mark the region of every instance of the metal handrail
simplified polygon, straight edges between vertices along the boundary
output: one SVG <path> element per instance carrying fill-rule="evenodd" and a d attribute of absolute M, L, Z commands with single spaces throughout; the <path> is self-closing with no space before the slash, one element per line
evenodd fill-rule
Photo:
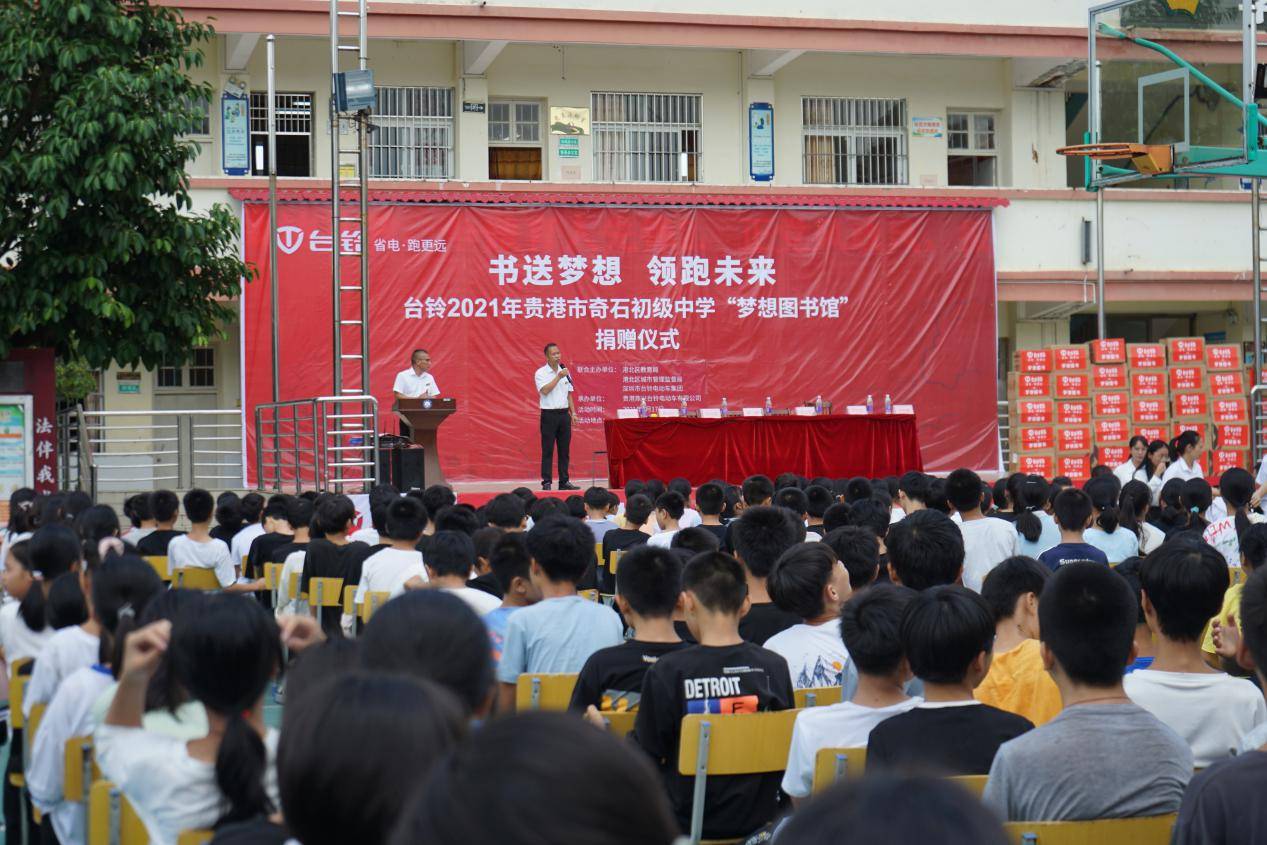
<path fill-rule="evenodd" d="M 1002 471 L 1007 472 L 1011 464 L 1010 431 L 1009 402 L 1000 399 L 997 403 L 997 413 L 999 437 L 999 450 L 1003 464 Z"/>
<path fill-rule="evenodd" d="M 1250 391 L 1250 415 L 1252 431 L 1251 441 L 1252 461 L 1252 466 L 1258 467 L 1267 450 L 1267 428 L 1263 428 L 1267 417 L 1263 412 L 1263 395 L 1267 393 L 1267 385 L 1259 384 L 1252 387 Z"/>
<path fill-rule="evenodd" d="M 292 489 L 301 493 L 305 488 L 344 491 L 358 485 L 368 490 L 376 480 L 378 433 L 376 426 L 353 429 L 342 428 L 339 419 L 378 420 L 378 403 L 375 397 L 367 395 L 341 396 L 325 396 L 258 404 L 254 410 L 255 438 L 254 460 L 258 487 L 262 489 Z M 348 413 L 348 406 L 359 406 L 359 413 Z M 364 460 L 343 460 L 356 457 L 359 451 Z"/>

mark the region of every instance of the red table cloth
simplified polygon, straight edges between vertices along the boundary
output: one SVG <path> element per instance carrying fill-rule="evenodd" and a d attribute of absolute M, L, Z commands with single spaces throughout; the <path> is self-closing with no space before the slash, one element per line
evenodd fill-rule
<path fill-rule="evenodd" d="M 813 417 L 779 416 L 768 417 L 613 419 L 605 420 L 610 485 L 620 488 L 630 479 L 685 477 L 695 486 L 717 478 L 734 484 L 753 474 L 764 474 L 772 478 L 783 472 L 838 478 L 860 476 L 875 478 L 924 469 L 915 415 L 879 415 L 857 416 L 830 415 Z"/>

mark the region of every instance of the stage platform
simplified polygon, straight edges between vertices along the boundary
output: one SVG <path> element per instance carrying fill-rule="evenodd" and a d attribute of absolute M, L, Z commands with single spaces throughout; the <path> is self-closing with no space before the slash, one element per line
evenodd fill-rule
<path fill-rule="evenodd" d="M 564 499 L 572 495 L 582 495 L 585 489 L 595 484 L 607 487 L 607 478 L 595 479 L 572 479 L 572 482 L 582 489 L 574 491 L 560 491 L 556 489 L 545 491 L 541 489 L 540 481 L 504 481 L 454 482 L 449 484 L 456 494 L 460 503 L 479 507 L 498 494 L 510 492 L 518 487 L 528 487 L 538 498 L 549 497 Z M 623 499 L 623 490 L 613 491 Z"/>

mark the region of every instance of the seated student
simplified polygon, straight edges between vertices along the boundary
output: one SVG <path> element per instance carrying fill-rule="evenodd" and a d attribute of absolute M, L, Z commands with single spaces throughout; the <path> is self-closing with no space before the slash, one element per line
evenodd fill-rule
<path fill-rule="evenodd" d="M 1212 505 L 1212 489 L 1203 477 L 1185 479 L 1180 492 L 1180 503 L 1186 517 L 1186 522 L 1178 529 L 1182 532 L 1193 532 L 1201 536 L 1209 526 L 1206 516 Z"/>
<path fill-rule="evenodd" d="M 958 469 L 949 474 L 946 484 L 947 497 L 961 518 L 960 530 L 962 534 L 965 553 L 964 558 L 963 585 L 979 593 L 985 576 L 1003 560 L 1013 554 L 1017 534 L 1014 526 L 1006 521 L 984 516 L 981 509 L 981 479 L 976 473 L 966 469 Z"/>
<path fill-rule="evenodd" d="M 685 559 L 700 553 L 720 551 L 720 543 L 715 534 L 704 530 L 703 526 L 696 526 L 689 528 L 681 528 L 674 536 L 669 549 L 681 550 L 687 554 Z"/>
<path fill-rule="evenodd" d="M 821 539 L 821 535 L 816 532 L 808 532 L 808 500 L 805 492 L 798 487 L 785 487 L 776 492 L 774 504 L 787 510 L 799 525 L 806 528 L 806 541 L 815 542 Z"/>
<path fill-rule="evenodd" d="M 500 606 L 484 615 L 483 621 L 488 630 L 494 665 L 500 662 L 509 618 L 513 613 L 541 600 L 541 593 L 530 577 L 531 557 L 527 550 L 526 539 L 522 532 L 512 532 L 503 536 L 494 547 L 490 556 L 490 568 L 503 593 L 503 599 Z"/>
<path fill-rule="evenodd" d="M 991 664 L 987 676 L 974 691 L 974 697 L 983 702 L 1023 717 L 1038 725 L 1048 722 L 1060 712 L 1061 704 L 1059 690 L 1044 668 L 1039 641 L 1038 609 L 1043 588 L 1050 575 L 1049 570 L 1031 558 L 1018 556 L 1004 560 L 987 575 L 981 593 L 995 619 L 996 633 Z"/>
<path fill-rule="evenodd" d="M 609 561 L 613 552 L 626 550 L 648 542 L 650 535 L 641 529 L 652 516 L 654 505 L 651 499 L 641 494 L 635 494 L 626 499 L 623 521 L 618 526 L 607 531 L 602 542 L 602 553 L 604 562 Z M 611 593 L 614 587 L 608 566 L 598 568 L 600 576 L 599 589 L 605 593 Z"/>
<path fill-rule="evenodd" d="M 782 790 L 795 799 L 807 798 L 811 790 L 816 752 L 824 747 L 866 747 L 872 728 L 891 716 L 905 712 L 918 705 L 923 699 L 907 696 L 904 687 L 910 676 L 909 666 L 901 651 L 899 631 L 902 614 L 914 592 L 906 588 L 881 583 L 849 599 L 842 607 L 840 629 L 843 641 L 857 670 L 857 687 L 852 696 L 838 704 L 804 709 L 796 718 Z"/>
<path fill-rule="evenodd" d="M 670 547 L 674 535 L 680 528 L 679 522 L 684 512 L 685 502 L 681 496 L 677 493 L 670 491 L 660 495 L 655 502 L 655 520 L 659 531 L 648 540 L 648 544 L 666 549 Z"/>
<path fill-rule="evenodd" d="M 1134 596 L 1138 610 L 1134 638 L 1135 658 L 1126 666 L 1125 673 L 1128 674 L 1141 668 L 1148 668 L 1155 659 L 1155 646 L 1142 605 L 1142 591 L 1140 583 L 1140 568 L 1143 562 L 1142 557 L 1131 557 L 1114 568 L 1114 572 L 1126 581 Z"/>
<path fill-rule="evenodd" d="M 701 516 L 701 522 L 700 527 L 715 535 L 720 543 L 725 538 L 725 527 L 722 523 L 721 516 L 726 504 L 726 498 L 725 491 L 721 485 L 713 482 L 709 482 L 696 488 L 694 495 L 696 507 Z"/>
<path fill-rule="evenodd" d="M 428 779 L 414 783 L 414 796 L 397 825 L 389 845 L 415 845 L 419 843 L 498 843 L 502 845 L 533 845 L 537 843 L 601 843 L 605 845 L 670 845 L 677 840 L 678 830 L 662 788 L 645 757 L 605 731 L 598 731 L 569 714 L 534 712 L 496 721 L 481 728 L 436 766 Z M 489 809 L 489 785 L 498 783 L 497 810 Z M 560 807 L 560 784 L 566 784 L 566 812 Z"/>
<path fill-rule="evenodd" d="M 824 517 L 827 510 L 833 505 L 834 501 L 831 492 L 828 488 L 817 485 L 811 485 L 805 491 L 808 520 L 807 531 L 823 538 L 828 533 L 824 525 Z"/>
<path fill-rule="evenodd" d="M 1041 476 L 1031 475 L 1023 478 L 1017 487 L 1014 524 L 1016 531 L 1016 542 L 1013 555 L 1037 558 L 1044 552 L 1060 543 L 1061 537 L 1060 530 L 1054 519 L 1045 509 L 1049 496 L 1050 487 Z"/>
<path fill-rule="evenodd" d="M 1182 479 L 1172 478 L 1163 485 L 1158 493 L 1158 506 L 1149 511 L 1148 520 L 1167 537 L 1187 527 L 1188 515 L 1182 504 L 1182 494 L 1184 483 Z"/>
<path fill-rule="evenodd" d="M 702 524 L 702 515 L 695 509 L 691 507 L 692 495 L 692 487 L 688 479 L 681 477 L 672 478 L 667 486 L 668 490 L 676 493 L 682 497 L 684 504 L 684 512 L 682 517 L 679 521 L 680 528 L 686 528 L 697 527 Z"/>
<path fill-rule="evenodd" d="M 170 541 L 184 533 L 174 530 L 174 525 L 177 519 L 180 502 L 175 493 L 169 490 L 158 490 L 149 495 L 149 509 L 155 521 L 155 529 L 137 542 L 136 546 L 138 554 L 145 556 L 166 556 Z"/>
<path fill-rule="evenodd" d="M 1119 563 L 1127 558 L 1139 554 L 1139 536 L 1120 524 L 1119 506 L 1121 489 L 1117 478 L 1110 473 L 1088 480 L 1084 485 L 1083 490 L 1091 500 L 1093 526 L 1084 532 L 1084 542 L 1102 551 L 1110 563 Z"/>
<path fill-rule="evenodd" d="M 422 535 L 427 522 L 426 511 L 418 500 L 408 496 L 398 498 L 388 506 L 386 518 L 386 535 L 390 545 L 364 561 L 354 600 L 357 605 L 362 605 L 368 592 L 396 593 L 411 578 L 427 579 L 422 556 L 415 547 Z"/>
<path fill-rule="evenodd" d="M 100 639 L 100 624 L 92 618 L 88 598 L 91 593 L 91 576 L 84 567 L 80 543 L 69 529 L 60 524 L 50 524 L 37 529 L 28 544 L 33 570 L 42 573 L 42 580 L 36 585 L 42 588 L 48 607 L 67 601 L 70 592 L 78 592 L 83 598 L 85 615 L 79 617 L 83 624 L 72 624 L 60 628 L 43 647 L 33 669 L 31 679 L 23 699 L 23 714 L 29 718 L 32 706 L 50 702 L 63 681 L 76 670 L 93 665 L 99 657 Z"/>
<path fill-rule="evenodd" d="M 488 526 L 502 529 L 504 531 L 513 532 L 525 530 L 527 516 L 523 500 L 511 493 L 503 493 L 492 498 L 484 507 L 484 514 Z"/>
<path fill-rule="evenodd" d="M 293 542 L 294 536 L 287 514 L 290 496 L 272 496 L 264 509 L 262 519 L 266 533 L 252 541 L 247 556 L 247 562 L 243 573 L 248 577 L 253 578 L 263 577 L 263 563 L 284 562 L 284 555 L 279 562 L 273 552 Z"/>
<path fill-rule="evenodd" d="M 346 577 L 351 557 L 365 557 L 369 549 L 363 542 L 349 542 L 349 534 L 356 516 L 355 506 L 348 496 L 341 494 L 326 495 L 317 505 L 314 523 L 320 530 L 315 533 L 310 530 L 310 541 L 302 561 L 301 593 L 309 593 L 311 578 L 342 578 L 345 586 L 354 586 Z M 336 634 L 341 628 L 342 609 L 338 607 L 321 607 L 319 614 L 323 629 L 328 634 Z"/>
<path fill-rule="evenodd" d="M 848 524 L 865 528 L 871 531 L 876 538 L 880 548 L 880 554 L 883 561 L 887 553 L 886 541 L 890 524 L 890 511 L 888 507 L 872 499 L 863 499 L 851 503 Z"/>
<path fill-rule="evenodd" d="M 277 806 L 275 761 L 278 733 L 264 724 L 263 696 L 282 665 L 282 642 L 277 624 L 259 604 L 241 596 L 220 594 L 207 597 L 198 613 L 183 613 L 174 624 L 163 621 L 141 628 L 125 639 L 118 691 L 94 739 L 98 763 L 105 777 L 117 784 L 136 811 L 154 845 L 174 845 L 182 831 L 240 822 L 274 813 Z M 146 691 L 151 678 L 161 662 L 168 663 L 174 680 L 206 708 L 211 730 L 204 738 L 187 741 L 143 729 Z"/>
<path fill-rule="evenodd" d="M 851 596 L 849 573 L 830 547 L 820 542 L 798 544 L 782 554 L 769 574 L 767 584 L 771 597 L 780 609 L 798 616 L 803 621 L 769 637 L 764 647 L 785 657 L 795 689 L 844 686 L 843 697 L 847 699 L 857 685 L 856 668 L 850 665 L 849 654 L 842 642 L 840 608 Z"/>
<path fill-rule="evenodd" d="M 232 558 L 236 566 L 243 567 L 251 545 L 256 538 L 266 533 L 261 519 L 265 502 L 264 497 L 257 493 L 249 493 L 241 498 L 240 507 L 243 523 L 241 529 L 235 533 L 229 545 Z"/>
<path fill-rule="evenodd" d="M 624 620 L 633 628 L 634 636 L 622 644 L 602 649 L 591 655 L 582 667 L 569 705 L 570 709 L 583 712 L 589 710 L 630 712 L 638 709 L 643 679 L 648 669 L 662 657 L 687 646 L 674 630 L 673 615 L 680 601 L 682 559 L 670 550 L 656 548 L 648 545 L 637 548 L 622 557 L 616 576 L 616 604 Z"/>
<path fill-rule="evenodd" d="M 472 578 L 468 584 L 471 588 L 485 592 L 497 599 L 499 604 L 504 595 L 492 571 L 490 562 L 493 549 L 506 532 L 499 528 L 485 527 L 475 532 L 471 538 L 474 544 L 476 556 L 474 570 L 476 577 Z"/>
<path fill-rule="evenodd" d="M 1151 506 L 1151 494 L 1148 486 L 1144 481 L 1133 480 L 1124 485 L 1119 496 L 1119 510 L 1122 527 L 1132 532 L 1138 539 L 1140 555 L 1147 555 L 1159 548 L 1165 539 L 1165 533 L 1149 522 L 1148 517 Z"/>
<path fill-rule="evenodd" d="M 231 545 L 233 539 L 245 525 L 245 520 L 242 510 L 241 498 L 234 491 L 224 491 L 215 498 L 214 516 L 216 524 L 210 531 L 210 536 L 223 541 L 227 545 Z"/>
<path fill-rule="evenodd" d="M 290 594 L 289 602 L 283 601 L 279 612 L 299 613 L 302 609 L 302 601 L 298 593 L 291 591 L 292 576 L 302 576 L 308 548 L 314 534 L 321 537 L 324 533 L 316 516 L 316 508 L 320 501 L 299 496 L 291 499 L 287 504 L 288 522 L 292 525 L 294 533 L 291 542 L 275 549 L 274 554 L 283 564 L 279 579 L 282 595 Z M 322 503 L 329 498 L 329 494 L 322 494 L 319 498 Z M 293 580 L 301 581 L 301 577 Z"/>
<path fill-rule="evenodd" d="M 99 661 L 91 667 L 80 668 L 67 677 L 51 700 L 35 738 L 25 775 L 34 805 L 50 819 L 57 841 L 66 845 L 86 842 L 84 803 L 65 800 L 63 792 L 65 743 L 72 738 L 91 734 L 97 725 L 92 712 L 96 699 L 114 683 L 109 667 L 114 658 L 116 634 L 122 621 L 124 635 L 132 629 L 136 617 L 163 588 L 162 582 L 149 564 L 137 557 L 111 555 L 93 572 L 92 614 L 101 631 Z M 122 620 L 119 612 L 127 608 Z"/>
<path fill-rule="evenodd" d="M 923 681 L 924 701 L 912 710 L 889 718 L 873 728 L 868 746 L 868 769 L 924 768 L 954 775 L 987 773 L 999 745 L 1033 728 L 1031 721 L 980 702 L 973 697 L 973 691 L 988 673 L 995 627 L 989 608 L 980 596 L 958 585 L 931 587 L 911 599 L 904 612 L 900 628 L 901 647 L 915 676 Z M 902 526 L 916 515 L 897 523 Z"/>
<path fill-rule="evenodd" d="M 908 471 L 898 479 L 898 488 L 897 505 L 903 510 L 905 515 L 908 516 L 915 511 L 925 509 L 929 494 L 930 477 L 921 472 L 915 471 Z"/>
<path fill-rule="evenodd" d="M 1267 703 L 1250 681 L 1211 668 L 1203 658 L 1200 639 L 1207 622 L 1218 613 L 1230 582 L 1225 560 L 1214 548 L 1202 542 L 1192 544 L 1171 540 L 1144 561 L 1140 573 L 1143 607 L 1158 653 L 1150 667 L 1132 672 L 1124 681 L 1125 691 L 1132 701 L 1157 717 L 1189 743 L 1197 768 L 1237 753 L 1246 734 L 1267 721 Z"/>
<path fill-rule="evenodd" d="M 843 527 L 853 527 L 850 520 L 852 507 L 844 502 L 837 502 L 829 507 L 824 514 L 823 523 L 823 528 L 829 533 Z M 871 532 L 873 537 L 875 532 Z"/>
<path fill-rule="evenodd" d="M 349 541 L 364 543 L 372 547 L 381 544 L 380 532 L 383 527 L 381 518 L 377 523 L 374 519 L 375 506 L 378 505 L 381 513 L 389 503 L 400 495 L 395 486 L 388 483 L 378 483 L 369 491 L 370 525 L 363 525 L 349 536 Z"/>
<path fill-rule="evenodd" d="M 240 565 L 236 565 L 225 542 L 210 535 L 210 524 L 214 507 L 214 500 L 208 491 L 194 487 L 184 495 L 185 513 L 191 524 L 190 532 L 172 539 L 168 546 L 168 571 L 170 575 L 178 569 L 208 569 L 213 571 L 220 586 L 225 592 L 253 592 L 264 587 L 263 581 L 239 581 Z"/>
<path fill-rule="evenodd" d="M 584 492 L 583 500 L 585 511 L 585 522 L 594 534 L 596 543 L 601 543 L 604 535 L 610 530 L 616 527 L 616 523 L 608 518 L 608 492 L 604 487 L 592 486 Z"/>
<path fill-rule="evenodd" d="M 682 575 L 683 602 L 688 626 L 698 644 L 662 656 L 646 673 L 634 733 L 637 744 L 649 754 L 660 770 L 681 829 L 689 829 L 694 777 L 678 775 L 678 751 L 682 718 L 689 713 L 751 713 L 792 708 L 795 698 L 785 659 L 744 639 L 739 632 L 740 620 L 749 603 L 747 592 L 750 575 L 736 559 L 721 553 L 699 555 L 687 562 Z M 707 840 L 745 837 L 769 822 L 777 812 L 779 774 L 709 777 L 706 787 L 703 835 Z M 740 520 L 769 508 L 747 508 Z M 742 545 L 743 530 L 751 530 L 751 525 L 735 534 Z"/>
<path fill-rule="evenodd" d="M 416 589 L 426 586 L 442 589 L 460 598 L 480 617 L 502 605 L 493 595 L 468 587 L 475 561 L 475 547 L 470 537 L 463 533 L 454 531 L 438 531 L 432 538 L 428 554 L 424 562 L 427 579 L 414 578 L 404 583 L 403 588 Z"/>
<path fill-rule="evenodd" d="M 936 586 L 959 583 L 964 565 L 963 537 L 958 527 L 944 513 L 926 508 L 915 511 L 892 526 L 888 534 L 888 574 L 890 581 L 920 591 Z"/>
<path fill-rule="evenodd" d="M 1043 660 L 1061 693 L 1063 709 L 1053 721 L 1001 746 L 990 771 L 983 800 L 1005 820 L 1051 821 L 1154 816 L 1175 812 L 1194 765 L 1190 749 L 1177 734 L 1128 698 L 1122 687 L 1123 667 L 1131 661 L 1136 603 L 1125 580 L 1103 565 L 1084 561 L 1061 566 L 1045 586 L 1039 608 Z"/>
<path fill-rule="evenodd" d="M 736 517 L 726 524 L 726 532 L 722 544 L 722 551 L 728 554 L 732 553 L 734 548 L 732 539 L 734 526 L 742 512 L 752 507 L 767 506 L 772 503 L 775 487 L 772 481 L 765 475 L 757 474 L 744 479 L 740 488 L 740 497 L 735 507 L 737 512 Z"/>
<path fill-rule="evenodd" d="M 1253 477 L 1245 469 L 1237 467 L 1224 472 L 1220 480 L 1219 491 L 1228 515 L 1214 521 L 1204 530 L 1203 539 L 1223 555 L 1229 567 L 1241 566 L 1241 559 L 1238 538 L 1247 532 L 1252 524 L 1264 521 L 1263 516 L 1248 511 L 1255 487 Z"/>
<path fill-rule="evenodd" d="M 834 530 L 825 535 L 824 541 L 836 554 L 849 573 L 851 592 L 856 593 L 876 582 L 880 573 L 879 556 L 879 545 L 871 531 L 855 526 L 846 526 Z"/>
<path fill-rule="evenodd" d="M 1215 644 L 1215 637 L 1223 630 L 1235 631 L 1240 614 L 1239 608 L 1245 580 L 1241 582 L 1231 585 L 1225 593 L 1221 610 L 1208 627 L 1203 639 L 1202 650 L 1207 657 L 1221 656 Z M 1267 563 L 1267 524 L 1257 523 L 1249 526 L 1239 540 L 1238 549 L 1240 556 L 1240 563 L 1247 580 L 1249 575 Z M 3 619 L 3 608 L 0 606 L 0 619 Z M 1234 653 L 1226 656 L 1234 658 Z M 1234 651 L 1235 642 L 1231 646 Z"/>
<path fill-rule="evenodd" d="M 591 654 L 602 648 L 620 644 L 623 640 L 623 627 L 616 613 L 604 605 L 586 600 L 577 594 L 576 582 L 593 566 L 595 558 L 592 534 L 580 520 L 560 515 L 551 515 L 536 523 L 526 536 L 531 557 L 530 578 L 542 595 L 541 601 L 512 615 L 508 621 L 503 653 L 497 669 L 497 677 L 501 684 L 499 712 L 512 713 L 515 708 L 515 687 L 519 675 L 526 672 L 578 673 Z"/>
<path fill-rule="evenodd" d="M 776 561 L 786 551 L 798 543 L 802 531 L 784 509 L 767 506 L 754 505 L 745 508 L 741 516 L 728 526 L 735 557 L 742 563 L 747 574 L 748 609 L 740 621 L 740 634 L 746 641 L 760 645 L 774 635 L 800 622 L 801 618 L 780 608 L 771 601 L 767 586 L 767 578 Z"/>
<path fill-rule="evenodd" d="M 1039 561 L 1053 571 L 1068 563 L 1083 560 L 1106 564 L 1108 560 L 1104 552 L 1084 541 L 1084 531 L 1092 525 L 1093 510 L 1091 499 L 1084 491 L 1073 488 L 1062 489 L 1056 496 L 1053 505 L 1054 517 L 1061 533 L 1061 542 L 1039 555 Z"/>
<path fill-rule="evenodd" d="M 1185 792 L 1171 841 L 1175 845 L 1249 845 L 1263 841 L 1267 831 L 1267 806 L 1260 800 L 1262 785 L 1267 774 L 1267 751 L 1259 731 L 1251 745 L 1232 759 L 1217 762 L 1195 775 Z M 1267 684 L 1267 574 L 1256 570 L 1248 579 L 1242 592 L 1239 615 L 1242 635 L 1238 643 L 1239 658 L 1246 665 L 1254 667 L 1260 685 Z"/>
<path fill-rule="evenodd" d="M 157 524 L 149 508 L 149 494 L 137 494 L 126 498 L 123 508 L 124 515 L 130 519 L 131 527 L 120 536 L 125 542 L 134 547 L 142 539 L 155 531 Z"/>

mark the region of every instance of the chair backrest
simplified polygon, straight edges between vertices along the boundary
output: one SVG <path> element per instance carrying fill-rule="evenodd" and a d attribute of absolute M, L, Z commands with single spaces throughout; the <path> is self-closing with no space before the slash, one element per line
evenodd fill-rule
<path fill-rule="evenodd" d="M 13 729 L 24 729 L 25 721 L 23 713 L 23 703 L 27 687 L 30 681 L 30 674 L 18 674 L 20 661 L 16 661 L 10 665 L 9 696 L 10 722 Z M 31 663 L 31 658 L 22 659 L 27 663 Z"/>
<path fill-rule="evenodd" d="M 1246 580 L 1244 569 L 1239 566 L 1229 566 L 1229 572 L 1230 584 L 1235 585 Z"/>
<path fill-rule="evenodd" d="M 303 593 L 300 588 L 302 576 L 302 571 L 292 571 L 289 575 L 288 580 L 284 587 L 285 594 L 283 598 L 288 601 L 298 600 L 308 600 L 307 594 Z"/>
<path fill-rule="evenodd" d="M 837 686 L 829 687 L 807 688 L 795 690 L 794 694 L 796 707 L 800 708 L 831 705 L 840 703 L 842 699 L 842 687 Z"/>
<path fill-rule="evenodd" d="M 269 590 L 279 590 L 281 587 L 280 581 L 281 573 L 284 567 L 284 563 L 279 563 L 269 562 L 263 564 L 264 578 L 265 584 Z"/>
<path fill-rule="evenodd" d="M 678 771 L 684 775 L 697 775 L 704 766 L 707 775 L 738 775 L 783 771 L 786 766 L 794 721 L 799 711 L 793 710 L 737 714 L 689 714 L 682 719 L 679 748 Z"/>
<path fill-rule="evenodd" d="M 390 592 L 386 591 L 371 591 L 366 593 L 359 608 L 359 614 L 363 623 L 368 623 L 374 614 L 380 608 L 390 599 Z"/>
<path fill-rule="evenodd" d="M 589 601 L 597 603 L 601 601 L 601 595 L 597 589 L 585 589 L 583 590 L 578 590 L 577 594 L 581 597 Z"/>
<path fill-rule="evenodd" d="M 842 778 L 853 778 L 862 776 L 865 771 L 867 752 L 866 747 L 838 748 L 821 748 L 815 755 L 814 773 L 812 780 L 812 792 L 819 792 L 829 787 Z"/>
<path fill-rule="evenodd" d="M 88 789 L 94 781 L 101 779 L 101 773 L 95 762 L 92 736 L 79 736 L 67 740 L 64 747 L 63 795 L 66 801 L 81 802 L 85 801 Z"/>
<path fill-rule="evenodd" d="M 204 845 L 212 840 L 214 836 L 214 830 L 208 829 L 183 830 L 178 836 L 177 845 Z"/>
<path fill-rule="evenodd" d="M 345 585 L 342 592 L 342 612 L 347 615 L 352 616 L 356 614 L 355 595 L 357 589 L 357 585 Z"/>
<path fill-rule="evenodd" d="M 567 709 L 577 680 L 577 674 L 559 674 L 525 673 L 519 675 L 516 686 L 516 711 L 539 710 L 563 711 Z"/>
<path fill-rule="evenodd" d="M 1043 822 L 1007 822 L 1005 828 L 1009 839 L 1018 845 L 1109 845 L 1168 845 L 1177 816 L 1173 815 L 1125 819 L 1111 819 L 1087 821 Z"/>
<path fill-rule="evenodd" d="M 88 832 L 87 845 L 148 845 L 148 835 L 143 824 L 125 797 L 115 784 L 106 780 L 98 780 L 91 786 L 89 795 Z"/>
<path fill-rule="evenodd" d="M 172 575 L 169 566 L 167 556 L 145 556 L 144 560 L 149 563 L 164 583 L 170 583 L 172 579 Z"/>
<path fill-rule="evenodd" d="M 962 786 L 971 792 L 975 797 L 980 798 L 983 794 L 988 779 L 988 775 L 961 775 L 949 777 L 950 780 Z"/>
<path fill-rule="evenodd" d="M 616 574 L 618 567 L 618 562 L 625 552 L 625 550 L 617 550 L 610 553 L 607 563 L 608 570 L 613 576 Z"/>
<path fill-rule="evenodd" d="M 633 730 L 637 714 L 636 712 L 620 711 L 622 712 L 602 712 L 608 730 L 613 735 L 623 738 L 628 736 Z"/>
<path fill-rule="evenodd" d="M 314 577 L 309 580 L 308 594 L 310 607 L 341 607 L 343 599 L 342 594 L 344 578 Z"/>
<path fill-rule="evenodd" d="M 207 591 L 219 591 L 222 587 L 214 570 L 208 568 L 192 567 L 174 569 L 172 583 L 176 588 Z"/>

